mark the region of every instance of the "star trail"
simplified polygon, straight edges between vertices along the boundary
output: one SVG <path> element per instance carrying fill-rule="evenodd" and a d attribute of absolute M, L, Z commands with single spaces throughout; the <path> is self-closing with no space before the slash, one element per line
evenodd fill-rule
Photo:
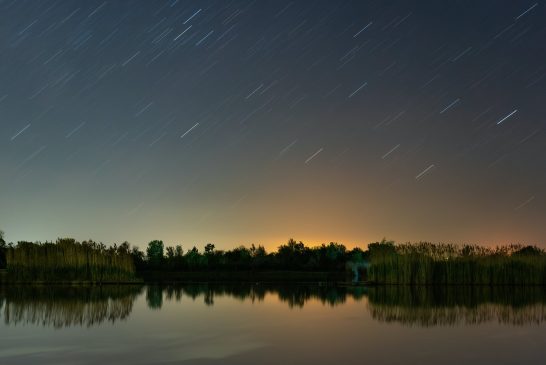
<path fill-rule="evenodd" d="M 28 1 L 0 1 L 0 226 L 8 240 L 53 240 L 58 237 L 91 238 L 107 243 L 127 241 L 142 247 L 153 238 L 186 247 L 213 242 L 219 249 L 254 243 L 274 248 L 292 237 L 310 244 L 335 241 L 351 246 L 382 240 L 496 244 L 519 243 L 546 245 L 546 133 L 546 5 L 540 2 L 506 1 Z"/>

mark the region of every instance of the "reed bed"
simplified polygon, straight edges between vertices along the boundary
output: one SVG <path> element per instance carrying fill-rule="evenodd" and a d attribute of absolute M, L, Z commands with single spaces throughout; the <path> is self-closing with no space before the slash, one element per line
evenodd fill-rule
<path fill-rule="evenodd" d="M 546 285 L 546 255 L 543 250 L 533 246 L 527 246 L 513 245 L 493 248 L 471 245 L 460 246 L 449 244 L 435 244 L 424 242 L 417 243 L 397 244 L 385 241 L 369 245 L 370 266 L 367 275 L 369 281 L 380 284 L 440 285 L 450 284 L 461 285 Z"/>
<path fill-rule="evenodd" d="M 130 281 L 134 279 L 135 269 L 133 260 L 126 246 L 107 247 L 102 244 L 91 241 L 78 242 L 73 239 L 60 239 L 54 243 L 50 242 L 42 243 L 20 242 L 14 247 L 8 248 L 6 253 L 8 281 L 26 281 L 30 282 L 41 281 L 55 281 L 70 282 L 75 281 L 98 282 L 111 282 Z"/>

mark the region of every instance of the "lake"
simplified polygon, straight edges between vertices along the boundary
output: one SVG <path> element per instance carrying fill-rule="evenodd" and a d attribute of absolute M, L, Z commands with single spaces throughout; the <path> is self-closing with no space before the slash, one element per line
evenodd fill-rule
<path fill-rule="evenodd" d="M 145 286 L 61 287 L 8 286 L 0 288 L 0 364 L 290 364 L 536 364 L 543 363 L 546 353 L 546 289 L 540 287 L 526 288 L 454 287 L 450 288 L 362 287 L 294 284 L 194 284 L 173 286 L 149 285 Z"/>

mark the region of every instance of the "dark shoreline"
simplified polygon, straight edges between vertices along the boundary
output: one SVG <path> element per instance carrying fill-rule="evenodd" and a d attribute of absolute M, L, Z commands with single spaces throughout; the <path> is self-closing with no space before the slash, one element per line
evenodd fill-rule
<path fill-rule="evenodd" d="M 134 280 L 112 281 L 98 281 L 76 280 L 68 281 L 58 280 L 46 281 L 42 280 L 30 281 L 18 281 L 8 280 L 6 270 L 0 270 L 0 286 L 17 285 L 31 285 L 88 286 L 119 285 L 192 284 L 208 283 L 215 284 L 227 283 L 262 284 L 299 284 L 368 287 L 489 287 L 510 287 L 519 288 L 546 287 L 544 284 L 514 284 L 506 283 L 482 284 L 478 283 L 472 284 L 449 283 L 439 284 L 380 283 L 366 280 L 354 282 L 351 274 L 347 272 L 305 271 L 292 271 L 288 270 L 272 271 L 150 271 L 137 272 Z"/>
<path fill-rule="evenodd" d="M 181 272 L 145 271 L 143 272 L 138 272 L 134 280 L 112 281 L 88 281 L 84 280 L 80 281 L 65 281 L 61 280 L 47 281 L 40 280 L 32 281 L 19 281 L 7 280 L 5 272 L 0 274 L 0 285 L 108 285 L 159 284 L 194 283 L 201 283 L 208 282 L 212 283 L 229 282 L 254 283 L 259 282 L 284 283 L 351 283 L 351 277 L 347 276 L 345 272 L 316 272 L 294 271 L 215 271 Z"/>

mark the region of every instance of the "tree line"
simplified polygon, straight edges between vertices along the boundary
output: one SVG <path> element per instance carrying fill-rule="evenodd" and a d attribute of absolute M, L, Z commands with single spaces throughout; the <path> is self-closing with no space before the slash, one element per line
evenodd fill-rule
<path fill-rule="evenodd" d="M 252 243 L 251 247 L 239 246 L 230 250 L 224 250 L 216 249 L 215 245 L 211 243 L 206 244 L 201 252 L 196 246 L 186 251 L 179 245 L 166 247 L 162 241 L 158 240 L 151 241 L 144 252 L 135 247 L 131 251 L 137 270 L 184 271 L 231 270 L 292 270 L 315 271 L 345 271 L 348 262 L 360 262 L 364 260 L 366 255 L 364 251 L 357 247 L 349 250 L 342 244 L 334 242 L 313 247 L 306 246 L 303 242 L 290 239 L 287 243 L 279 246 L 277 251 L 269 252 L 261 245 L 256 246 Z"/>
<path fill-rule="evenodd" d="M 90 240 L 81 243 L 71 239 L 60 239 L 55 242 L 40 243 L 22 242 L 6 244 L 0 230 L 0 268 L 7 268 L 9 277 L 19 280 L 54 280 L 60 278 L 67 280 L 108 281 L 126 281 L 141 273 L 151 272 L 159 274 L 170 272 L 241 271 L 281 271 L 338 272 L 351 271 L 363 281 L 378 284 L 437 285 L 457 284 L 467 285 L 546 285 L 546 254 L 544 250 L 535 246 L 510 245 L 491 248 L 475 245 L 436 244 L 425 242 L 399 244 L 384 239 L 380 242 L 370 243 L 365 251 L 358 247 L 348 249 L 342 244 L 334 242 L 313 247 L 306 246 L 303 242 L 292 239 L 278 247 L 276 251 L 269 252 L 261 245 L 239 246 L 229 250 L 217 249 L 214 244 L 208 242 L 201 251 L 195 246 L 185 251 L 181 245 L 165 246 L 162 240 L 150 241 L 144 251 L 126 242 L 108 247 Z"/>
<path fill-rule="evenodd" d="M 314 247 L 306 246 L 303 242 L 292 239 L 278 247 L 277 251 L 267 252 L 263 245 L 239 246 L 229 250 L 216 249 L 214 244 L 208 242 L 201 251 L 195 246 L 185 251 L 181 245 L 167 246 L 160 240 L 150 241 L 144 251 L 126 242 L 108 247 L 102 243 L 91 241 L 78 242 L 70 238 L 59 239 L 55 242 L 32 242 L 20 241 L 16 244 L 4 242 L 2 233 L 0 237 L 0 269 L 7 269 L 9 278 L 21 281 L 30 280 L 52 280 L 60 278 L 71 280 L 106 281 L 111 280 L 125 280 L 132 277 L 135 272 L 151 271 L 162 272 L 193 271 L 242 271 L 263 270 L 332 271 L 341 272 L 347 269 L 347 262 L 364 262 L 367 253 L 358 247 L 349 250 L 342 244 L 334 242 Z"/>

